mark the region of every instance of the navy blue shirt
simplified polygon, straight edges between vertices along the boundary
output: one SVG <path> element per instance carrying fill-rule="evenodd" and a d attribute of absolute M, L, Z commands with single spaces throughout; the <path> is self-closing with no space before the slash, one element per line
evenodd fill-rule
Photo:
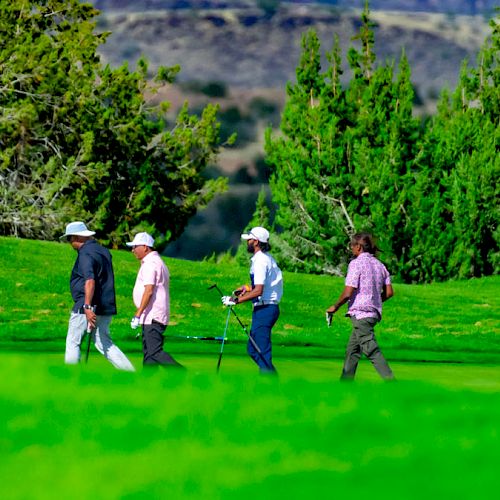
<path fill-rule="evenodd" d="M 107 249 L 98 244 L 96 240 L 91 239 L 86 241 L 78 251 L 78 256 L 73 267 L 70 280 L 70 286 L 72 297 L 74 301 L 73 312 L 79 312 L 85 301 L 85 282 L 90 279 L 95 280 L 95 290 L 91 305 L 96 307 L 95 311 L 97 315 L 114 315 L 117 313 L 113 271 L 111 254 Z"/>

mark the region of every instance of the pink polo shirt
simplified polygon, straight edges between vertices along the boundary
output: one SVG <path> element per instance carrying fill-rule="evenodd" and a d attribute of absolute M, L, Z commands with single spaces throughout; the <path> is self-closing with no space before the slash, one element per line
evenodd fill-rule
<path fill-rule="evenodd" d="M 348 305 L 348 315 L 353 316 L 358 319 L 373 317 L 381 319 L 382 315 L 382 293 L 384 285 L 390 285 L 391 281 L 389 273 L 384 265 L 373 255 L 365 251 L 349 263 L 345 284 L 356 289 L 350 299 Z"/>
<path fill-rule="evenodd" d="M 136 307 L 140 307 L 145 285 L 154 285 L 153 295 L 147 307 L 141 316 L 140 321 L 141 324 L 151 324 L 153 319 L 164 325 L 168 325 L 170 312 L 169 289 L 169 272 L 167 267 L 157 252 L 153 251 L 144 257 L 141 262 L 141 266 L 137 276 L 133 292 L 133 299 Z"/>

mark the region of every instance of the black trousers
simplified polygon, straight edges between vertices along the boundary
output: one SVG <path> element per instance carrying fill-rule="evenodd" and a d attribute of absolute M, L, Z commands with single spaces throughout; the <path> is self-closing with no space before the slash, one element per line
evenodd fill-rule
<path fill-rule="evenodd" d="M 162 365 L 165 366 L 175 366 L 180 367 L 182 366 L 171 357 L 168 353 L 163 350 L 164 340 L 164 333 L 167 326 L 153 320 L 152 324 L 144 324 L 142 330 L 142 334 L 143 352 L 144 356 L 143 361 L 144 366 Z"/>

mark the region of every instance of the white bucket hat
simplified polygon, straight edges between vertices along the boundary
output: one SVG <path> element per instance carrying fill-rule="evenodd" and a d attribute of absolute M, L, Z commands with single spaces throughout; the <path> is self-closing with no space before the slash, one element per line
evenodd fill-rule
<path fill-rule="evenodd" d="M 151 248 L 153 248 L 154 244 L 154 239 L 149 234 L 145 232 L 141 232 L 136 234 L 132 242 L 127 242 L 126 245 L 130 247 L 142 245 L 145 245 Z"/>
<path fill-rule="evenodd" d="M 76 221 L 77 222 L 72 222 L 67 225 L 66 228 L 65 234 L 59 238 L 62 239 L 66 238 L 69 236 L 78 236 L 89 237 L 95 235 L 95 232 L 88 230 L 84 222 Z"/>
<path fill-rule="evenodd" d="M 270 234 L 265 228 L 261 227 L 255 227 L 251 229 L 249 233 L 245 233 L 241 235 L 241 238 L 245 240 L 254 239 L 258 241 L 264 243 L 268 243 Z"/>

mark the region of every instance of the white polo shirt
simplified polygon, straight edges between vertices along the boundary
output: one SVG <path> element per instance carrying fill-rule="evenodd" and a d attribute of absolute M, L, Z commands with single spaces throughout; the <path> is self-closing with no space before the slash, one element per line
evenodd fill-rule
<path fill-rule="evenodd" d="M 273 257 L 270 255 L 259 250 L 251 259 L 250 277 L 253 286 L 256 285 L 263 285 L 263 291 L 262 295 L 258 297 L 257 301 L 271 301 L 279 303 L 282 297 L 283 289 L 283 283 L 282 272 Z"/>

